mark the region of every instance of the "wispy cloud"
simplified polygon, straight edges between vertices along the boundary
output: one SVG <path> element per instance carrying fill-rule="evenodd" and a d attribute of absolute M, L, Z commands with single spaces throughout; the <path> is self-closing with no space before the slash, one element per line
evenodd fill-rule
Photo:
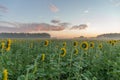
<path fill-rule="evenodd" d="M 58 26 L 62 26 L 67 27 L 71 25 L 71 23 L 67 22 L 63 22 L 57 19 L 53 19 L 52 21 L 51 19 L 51 23 L 57 24 Z"/>
<path fill-rule="evenodd" d="M 70 30 L 77 30 L 75 29 L 79 30 L 83 30 L 87 28 L 88 27 L 87 24 L 83 24 L 74 26 L 71 26 L 71 24 L 67 22 L 61 22 L 61 24 L 59 20 L 57 21 L 58 20 L 53 20 L 51 21 L 55 24 L 41 23 L 14 23 L 10 22 L 0 21 L 0 32 L 22 32 L 26 33 L 33 32 L 48 31 L 55 31 Z"/>
<path fill-rule="evenodd" d="M 89 13 L 89 10 L 85 10 L 84 12 L 85 14 Z"/>
<path fill-rule="evenodd" d="M 39 24 L 39 25 L 34 27 L 34 30 L 41 31 L 60 31 L 65 29 L 65 27 L 63 26 L 51 25 L 46 23 L 43 23 Z"/>
<path fill-rule="evenodd" d="M 118 7 L 120 6 L 120 1 L 119 3 L 115 3 L 115 6 Z"/>
<path fill-rule="evenodd" d="M 74 29 L 82 30 L 86 29 L 88 27 L 87 24 L 80 24 L 82 25 L 77 25 L 70 28 L 70 30 L 76 30 Z"/>
<path fill-rule="evenodd" d="M 0 11 L 4 12 L 8 12 L 8 8 L 2 5 L 0 5 Z"/>
<path fill-rule="evenodd" d="M 0 23 L 0 32 L 25 32 L 38 31 L 38 32 L 41 31 L 60 31 L 65 29 L 65 27 L 63 26 L 53 25 L 45 23 L 17 23 L 3 22 L 5 23 Z"/>
<path fill-rule="evenodd" d="M 119 7 L 120 5 L 120 0 L 110 0 L 110 1 L 114 6 Z"/>
<path fill-rule="evenodd" d="M 51 11 L 55 13 L 59 11 L 58 7 L 53 4 L 49 4 L 51 5 L 49 7 Z"/>
<path fill-rule="evenodd" d="M 57 24 L 60 23 L 60 20 L 54 19 L 50 21 L 52 22 L 51 23 Z"/>
<path fill-rule="evenodd" d="M 58 25 L 67 27 L 71 24 L 70 23 L 66 22 L 61 22 L 63 23 L 59 23 Z"/>

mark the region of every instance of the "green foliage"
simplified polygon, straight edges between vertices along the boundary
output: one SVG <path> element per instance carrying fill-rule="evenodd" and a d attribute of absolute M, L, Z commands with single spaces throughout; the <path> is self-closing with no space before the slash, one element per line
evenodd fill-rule
<path fill-rule="evenodd" d="M 116 41 L 114 44 L 116 45 L 112 45 L 107 41 L 91 41 L 93 42 L 95 43 L 94 48 L 91 48 L 88 46 L 88 50 L 85 50 L 80 47 L 80 44 L 84 41 L 78 40 L 77 39 L 78 45 L 79 46 L 74 47 L 74 40 L 47 40 L 49 41 L 48 46 L 45 46 L 44 44 L 45 40 L 41 40 L 37 39 L 36 40 L 30 39 L 22 39 L 18 40 L 13 38 L 10 51 L 8 51 L 0 49 L 0 80 L 2 80 L 3 70 L 6 69 L 8 70 L 8 80 L 120 80 L 120 41 Z M 63 57 L 61 57 L 61 48 L 65 48 L 66 50 L 66 55 Z M 78 54 L 76 55 L 74 54 L 74 50 L 77 49 L 78 49 Z M 45 54 L 45 59 L 43 62 L 42 59 L 42 54 Z M 0 45 L 1 47 L 1 42 L 5 42 L 5 44 L 7 40 L 0 40 Z M 101 44 L 102 42 L 102 48 L 99 48 L 99 44 Z M 66 45 L 63 46 L 63 43 L 66 42 Z M 90 41 L 87 41 L 89 46 Z"/>

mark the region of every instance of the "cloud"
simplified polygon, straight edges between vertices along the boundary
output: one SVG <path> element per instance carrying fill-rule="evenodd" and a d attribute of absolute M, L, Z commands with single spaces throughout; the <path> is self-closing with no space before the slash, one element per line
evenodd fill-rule
<path fill-rule="evenodd" d="M 88 26 L 86 24 L 82 24 L 80 25 L 73 26 L 69 29 L 72 30 L 77 29 L 82 30 L 87 28 Z"/>
<path fill-rule="evenodd" d="M 87 10 L 84 11 L 85 15 L 86 14 L 90 12 Z"/>
<path fill-rule="evenodd" d="M 0 23 L 0 32 L 22 32 L 29 33 L 27 32 L 37 31 L 35 32 L 39 31 L 37 32 L 42 31 L 61 31 L 65 29 L 65 27 L 63 26 L 53 25 L 45 23 L 16 23 L 4 22 L 4 24 Z"/>
<path fill-rule="evenodd" d="M 8 12 L 8 8 L 2 5 L 0 5 L 0 11 L 4 12 Z"/>
<path fill-rule="evenodd" d="M 57 24 L 61 26 L 66 26 L 66 27 L 70 25 L 70 23 L 66 22 L 61 23 Z"/>
<path fill-rule="evenodd" d="M 70 25 L 70 23 L 66 22 L 61 22 L 61 21 L 57 19 L 53 19 L 52 21 L 51 19 L 51 23 L 57 24 L 57 25 L 66 27 Z"/>
<path fill-rule="evenodd" d="M 49 7 L 51 11 L 55 13 L 59 11 L 59 9 L 57 8 L 58 7 L 53 4 L 49 4 L 51 5 Z"/>
<path fill-rule="evenodd" d="M 17 33 L 21 32 L 26 33 L 34 32 L 47 31 L 55 31 L 70 30 L 77 30 L 75 29 L 80 30 L 82 30 L 87 28 L 88 27 L 87 24 L 82 24 L 77 26 L 76 24 L 76 26 L 72 26 L 71 28 L 70 23 L 65 22 L 61 23 L 59 22 L 61 21 L 56 21 L 55 19 L 55 23 L 57 24 L 53 25 L 55 24 L 41 23 L 19 23 L 15 22 L 17 23 L 13 22 L 15 23 L 11 22 L 0 21 L 0 32 L 13 32 Z"/>
<path fill-rule="evenodd" d="M 120 6 L 120 1 L 119 3 L 115 3 L 115 6 L 118 7 Z"/>
<path fill-rule="evenodd" d="M 119 7 L 120 5 L 120 0 L 110 0 L 110 1 L 114 6 Z"/>
<path fill-rule="evenodd" d="M 65 27 L 63 26 L 59 26 L 51 25 L 46 23 L 42 23 L 37 26 L 33 28 L 35 29 L 33 30 L 42 31 L 60 31 L 65 29 Z"/>
<path fill-rule="evenodd" d="M 17 28 L 17 24 L 9 22 L 4 21 L 0 21 L 0 28 L 2 26 L 11 27 L 15 27 L 16 26 Z"/>
<path fill-rule="evenodd" d="M 52 20 L 51 19 L 51 23 L 57 24 L 60 23 L 60 20 L 54 20 L 56 19 Z"/>

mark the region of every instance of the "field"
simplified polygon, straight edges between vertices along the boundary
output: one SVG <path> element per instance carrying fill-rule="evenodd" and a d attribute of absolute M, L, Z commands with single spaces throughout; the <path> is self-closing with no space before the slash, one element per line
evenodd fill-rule
<path fill-rule="evenodd" d="M 1 39 L 0 42 L 0 80 L 120 80 L 120 41 L 118 40 L 69 40 L 52 40 L 30 39 Z"/>

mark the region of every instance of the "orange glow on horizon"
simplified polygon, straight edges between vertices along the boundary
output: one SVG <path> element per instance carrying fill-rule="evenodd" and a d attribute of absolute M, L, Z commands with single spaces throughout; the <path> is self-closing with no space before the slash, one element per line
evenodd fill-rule
<path fill-rule="evenodd" d="M 65 30 L 63 31 L 52 31 L 48 33 L 51 34 L 52 37 L 63 38 L 74 38 L 82 36 L 87 37 L 95 37 L 99 34 L 87 32 L 83 30 L 83 31 L 76 30 L 68 31 L 70 30 Z"/>
<path fill-rule="evenodd" d="M 76 38 L 81 36 L 88 37 L 96 37 L 98 35 L 95 33 L 86 32 L 84 29 L 83 31 L 77 30 L 70 30 L 72 31 L 68 30 L 64 30 L 62 31 L 50 31 L 44 32 L 46 31 L 39 32 L 42 33 L 48 33 L 52 36 L 50 37 L 63 38 Z M 40 33 L 38 32 L 31 32 L 34 33 Z"/>

